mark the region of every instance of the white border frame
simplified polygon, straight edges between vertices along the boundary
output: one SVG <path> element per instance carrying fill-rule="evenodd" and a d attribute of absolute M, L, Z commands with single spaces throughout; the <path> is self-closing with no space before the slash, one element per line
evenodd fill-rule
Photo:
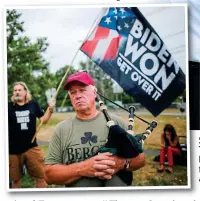
<path fill-rule="evenodd" d="M 72 8 L 79 8 L 110 7 L 131 7 L 129 6 L 136 7 L 173 7 L 180 6 L 184 7 L 185 11 L 185 51 L 186 59 L 185 57 L 186 65 L 186 75 L 185 73 L 186 79 L 186 115 L 187 147 L 187 181 L 188 185 L 182 186 L 143 186 L 137 187 L 133 186 L 123 187 L 100 187 L 66 188 L 30 188 L 22 189 L 24 188 L 16 189 L 9 189 L 9 175 L 8 166 L 9 168 L 8 155 L 6 159 L 6 188 L 8 192 L 37 192 L 60 191 L 95 191 L 124 190 L 142 190 L 165 189 L 163 190 L 172 189 L 191 189 L 191 169 L 190 164 L 191 166 L 190 149 L 190 130 L 189 124 L 190 120 L 189 115 L 189 69 L 188 46 L 188 7 L 186 3 L 179 3 L 171 4 L 173 3 L 163 4 L 159 3 L 158 5 L 153 3 L 147 4 L 129 3 L 129 4 L 118 1 L 116 4 L 92 4 L 88 5 L 84 4 L 67 4 L 62 6 L 58 6 L 54 5 L 48 6 L 43 5 L 37 6 L 10 6 L 4 7 L 4 66 L 5 80 L 4 82 L 5 86 L 4 88 L 6 93 L 5 99 L 5 103 L 9 102 L 7 96 L 8 91 L 7 82 L 7 45 L 6 40 L 7 42 L 6 35 L 7 37 L 6 28 L 6 9 L 33 9 L 37 8 L 38 9 L 67 8 L 71 7 Z M 5 110 L 5 114 L 6 120 L 5 124 L 6 138 L 6 154 L 8 154 L 8 111 L 8 105 L 6 104 Z"/>

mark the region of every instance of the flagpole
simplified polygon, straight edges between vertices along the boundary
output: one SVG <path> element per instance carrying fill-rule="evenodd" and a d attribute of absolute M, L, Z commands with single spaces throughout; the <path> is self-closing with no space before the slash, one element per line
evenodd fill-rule
<path fill-rule="evenodd" d="M 70 65 L 67 70 L 64 76 L 63 76 L 61 81 L 59 85 L 53 98 L 53 99 L 57 99 L 56 98 L 61 87 L 66 77 L 67 76 L 70 69 L 71 65 Z M 38 127 L 37 127 L 35 135 L 33 137 L 31 142 L 33 143 L 35 139 L 38 134 L 39 131 L 43 124 L 43 121 L 41 121 Z M 50 109 L 50 107 L 48 107 L 44 115 L 46 115 L 46 113 L 48 113 Z"/>
<path fill-rule="evenodd" d="M 83 43 L 88 39 L 92 29 L 97 23 L 98 19 L 99 21 L 100 16 L 102 16 L 104 11 L 105 14 L 105 8 L 102 8 L 100 12 L 93 22 L 93 23 L 90 28 L 85 38 L 77 50 L 71 62 L 71 63 L 68 68 L 59 85 L 54 96 L 54 98 L 55 100 L 61 87 L 64 81 L 67 76 L 70 69 L 79 51 Z M 33 143 L 35 139 L 39 132 L 39 131 L 43 124 L 42 120 L 36 130 L 36 132 L 33 137 L 31 142 Z M 49 113 L 49 107 L 48 107 L 45 113 L 45 115 L 48 111 Z"/>
<path fill-rule="evenodd" d="M 68 94 L 67 92 L 64 98 L 60 107 L 62 108 L 64 105 L 66 101 Z"/>

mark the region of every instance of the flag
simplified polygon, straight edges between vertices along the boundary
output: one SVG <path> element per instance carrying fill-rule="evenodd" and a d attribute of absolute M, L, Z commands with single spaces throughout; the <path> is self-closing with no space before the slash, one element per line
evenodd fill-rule
<path fill-rule="evenodd" d="M 138 8 L 121 8 L 117 7 L 115 8 L 109 8 L 89 37 L 82 45 L 81 50 L 83 52 L 100 67 L 122 87 L 129 95 L 133 96 L 136 101 L 141 103 L 145 107 L 155 116 L 159 115 L 167 107 L 185 90 L 185 75 L 166 47 L 163 41 L 142 14 Z"/>

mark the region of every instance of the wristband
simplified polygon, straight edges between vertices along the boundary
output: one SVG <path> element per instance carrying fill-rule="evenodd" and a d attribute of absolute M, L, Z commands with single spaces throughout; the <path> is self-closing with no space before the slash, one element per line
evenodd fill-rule
<path fill-rule="evenodd" d="M 130 161 L 129 163 L 128 159 L 125 159 L 124 171 L 125 170 L 126 170 L 130 168 Z"/>

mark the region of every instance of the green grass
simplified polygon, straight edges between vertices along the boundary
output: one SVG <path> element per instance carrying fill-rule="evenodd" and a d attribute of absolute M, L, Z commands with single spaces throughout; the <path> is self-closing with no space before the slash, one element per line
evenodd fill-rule
<path fill-rule="evenodd" d="M 158 126 L 156 127 L 152 133 L 145 142 L 144 144 L 144 148 L 147 149 L 151 148 L 152 149 L 159 149 L 160 147 L 160 135 L 163 131 L 163 129 L 166 123 L 169 123 L 175 126 L 178 135 L 180 135 L 187 136 L 186 129 L 186 124 L 187 120 L 184 115 L 184 117 L 178 117 L 170 115 L 169 116 L 161 115 L 155 118 L 151 115 L 138 115 L 142 118 L 150 122 L 154 120 L 158 121 Z M 44 142 L 46 137 L 51 135 L 56 124 L 62 121 L 62 120 L 70 118 L 75 113 L 54 113 L 52 117 L 47 124 L 43 125 L 43 126 L 38 134 L 38 139 Z M 136 118 L 135 119 L 134 128 L 134 132 L 135 134 L 143 132 L 148 125 L 141 121 Z M 128 121 L 128 113 L 122 113 L 118 112 L 117 114 L 119 114 L 127 123 Z M 169 108 L 169 110 L 171 113 L 172 111 Z M 50 137 L 47 139 L 50 140 Z M 168 111 L 167 109 L 166 112 L 168 112 Z"/>
<path fill-rule="evenodd" d="M 152 156 L 148 156 L 147 158 L 146 156 L 146 165 L 142 168 L 133 172 L 133 182 L 132 186 L 182 186 L 186 186 L 187 184 L 187 168 L 183 166 L 175 166 L 174 169 L 174 173 L 170 174 L 166 172 L 161 173 L 157 173 L 157 168 L 159 167 L 159 163 L 153 161 L 153 157 Z M 33 179 L 28 176 L 28 174 L 26 174 L 23 178 L 22 183 L 22 187 L 25 188 L 30 188 L 34 187 L 35 183 Z M 47 188 L 62 188 L 65 186 L 61 185 L 47 185 Z M 42 147 L 42 148 L 46 153 L 47 149 L 46 147 Z"/>
<path fill-rule="evenodd" d="M 187 177 L 187 167 L 181 166 L 175 166 L 173 175 L 165 172 L 161 173 L 157 173 L 157 169 L 159 165 L 158 162 L 153 162 L 153 156 L 146 156 L 146 166 L 134 172 L 134 179 L 133 186 L 182 186 L 187 185 L 188 180 Z M 168 116 L 160 115 L 156 118 L 150 115 L 138 115 L 148 121 L 156 120 L 158 122 L 158 126 L 154 130 L 153 132 L 145 142 L 143 146 L 145 150 L 146 149 L 160 149 L 160 135 L 162 132 L 163 128 L 166 123 L 170 123 L 174 125 L 177 131 L 178 135 L 187 136 L 186 129 L 186 118 L 184 117 Z M 74 115 L 74 113 L 54 113 L 52 117 L 47 124 L 43 125 L 43 126 L 39 133 L 37 137 L 38 141 L 45 141 L 50 140 L 54 128 L 57 123 Z M 134 131 L 135 134 L 143 132 L 147 125 L 139 120 L 135 118 Z M 27 175 L 23 178 L 22 187 L 25 188 L 30 188 L 34 186 L 34 180 Z M 128 121 L 128 114 L 122 113 L 124 114 L 118 114 L 126 121 Z M 41 146 L 42 149 L 45 155 L 47 154 L 48 148 L 47 146 Z M 59 187 L 60 188 L 64 186 L 48 185 L 47 188 L 55 188 Z M 167 110 L 164 112 L 173 112 L 173 110 Z"/>
<path fill-rule="evenodd" d="M 33 188 L 35 185 L 35 180 L 32 178 L 26 173 L 23 178 L 22 181 L 22 188 Z"/>
<path fill-rule="evenodd" d="M 152 156 L 148 156 L 150 157 L 146 157 L 146 165 L 142 168 L 136 171 L 134 171 L 134 179 L 133 186 L 182 186 L 187 185 L 187 180 L 188 182 L 187 175 L 187 167 L 183 166 L 178 166 L 177 164 L 174 168 L 174 173 L 172 174 L 166 173 L 168 172 L 158 173 L 157 170 L 158 166 L 159 168 L 159 163 L 154 161 Z"/>

